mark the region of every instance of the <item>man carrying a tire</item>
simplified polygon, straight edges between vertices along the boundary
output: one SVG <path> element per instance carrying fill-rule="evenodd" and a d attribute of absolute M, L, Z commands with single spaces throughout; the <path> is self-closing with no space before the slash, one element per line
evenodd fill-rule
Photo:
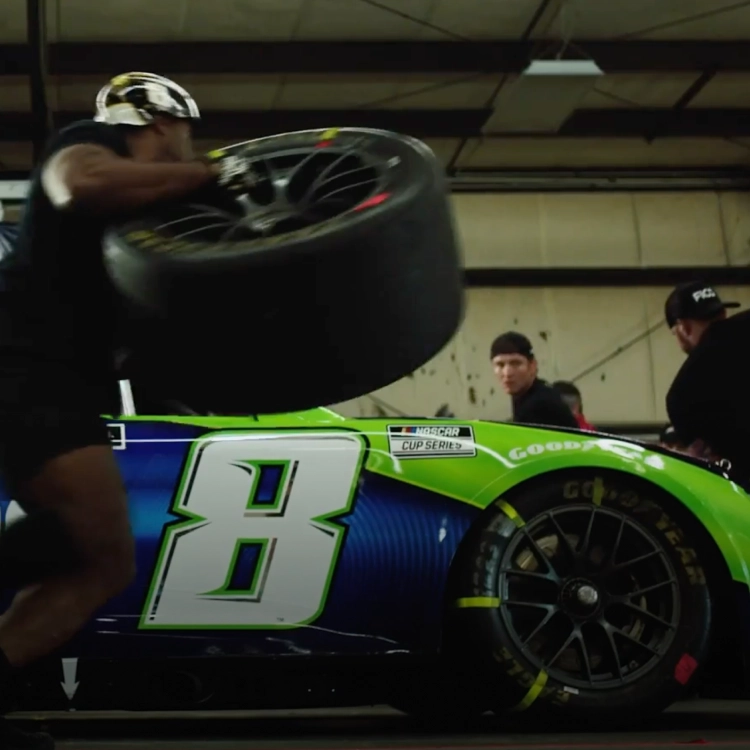
<path fill-rule="evenodd" d="M 0 713 L 11 709 L 16 670 L 56 650 L 71 638 L 100 606 L 126 587 L 134 576 L 134 544 L 130 528 L 126 495 L 101 414 L 119 414 L 119 402 L 113 357 L 116 344 L 116 301 L 105 272 L 101 245 L 104 228 L 114 219 L 160 201 L 180 198 L 205 185 L 218 184 L 231 189 L 239 180 L 235 164 L 193 158 L 190 123 L 200 117 L 197 106 L 188 93 L 169 80 L 151 74 L 135 73 L 118 76 L 102 89 L 96 101 L 96 117 L 65 128 L 53 136 L 35 170 L 15 247 L 0 260 L 0 469 L 4 483 L 28 515 L 0 537 L 0 582 L 22 588 L 0 620 Z M 24 733 L 0 718 L 0 746 L 5 750 L 45 750 L 55 745 L 49 735 Z"/>
<path fill-rule="evenodd" d="M 740 477 L 750 479 L 750 392 L 747 386 L 747 346 L 750 341 L 750 310 L 727 317 L 727 309 L 740 307 L 738 302 L 724 302 L 710 285 L 698 281 L 677 286 L 668 297 L 664 308 L 667 324 L 687 358 L 675 377 L 666 397 L 666 407 L 671 424 L 687 446 L 689 454 L 697 457 L 729 460 Z"/>
<path fill-rule="evenodd" d="M 505 390 L 512 398 L 513 422 L 579 429 L 578 421 L 559 393 L 538 377 L 538 365 L 529 339 L 522 334 L 515 332 L 507 332 L 495 338 L 490 349 L 490 358 L 497 378 Z"/>

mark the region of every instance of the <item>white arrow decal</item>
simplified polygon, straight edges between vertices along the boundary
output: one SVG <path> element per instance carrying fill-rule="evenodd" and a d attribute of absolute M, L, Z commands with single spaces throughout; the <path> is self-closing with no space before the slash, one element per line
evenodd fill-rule
<path fill-rule="evenodd" d="M 80 682 L 76 681 L 77 676 L 78 662 L 78 658 L 62 658 L 63 678 L 62 687 L 68 699 L 72 701 L 77 691 Z"/>

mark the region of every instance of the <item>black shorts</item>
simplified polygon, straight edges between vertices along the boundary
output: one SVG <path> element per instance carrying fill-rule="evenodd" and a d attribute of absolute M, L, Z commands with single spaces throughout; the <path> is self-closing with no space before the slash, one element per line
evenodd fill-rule
<path fill-rule="evenodd" d="M 27 364 L 15 362 L 10 367 L 0 356 L 0 476 L 8 491 L 15 493 L 20 485 L 33 478 L 48 461 L 76 449 L 96 445 L 110 445 L 105 419 L 100 415 L 115 412 L 112 408 L 112 384 L 106 386 L 67 365 L 47 363 L 43 366 L 36 362 Z"/>

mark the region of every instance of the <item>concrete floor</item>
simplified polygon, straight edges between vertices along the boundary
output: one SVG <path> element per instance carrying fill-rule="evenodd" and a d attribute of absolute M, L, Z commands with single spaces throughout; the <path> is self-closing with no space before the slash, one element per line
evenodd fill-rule
<path fill-rule="evenodd" d="M 60 750 L 474 750 L 597 750 L 614 747 L 620 750 L 693 746 L 729 750 L 750 750 L 750 702 L 694 701 L 675 706 L 657 720 L 632 732 L 606 734 L 581 732 L 580 728 L 566 730 L 524 726 L 522 721 L 501 725 L 494 719 L 484 720 L 470 731 L 448 733 L 432 731 L 418 726 L 406 717 L 387 708 L 264 712 L 192 712 L 183 714 L 69 713 L 37 715 L 17 714 L 18 719 L 43 720 L 56 737 Z"/>

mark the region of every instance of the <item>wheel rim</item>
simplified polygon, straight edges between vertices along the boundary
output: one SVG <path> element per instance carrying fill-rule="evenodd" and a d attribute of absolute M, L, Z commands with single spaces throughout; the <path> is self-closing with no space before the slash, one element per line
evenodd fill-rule
<path fill-rule="evenodd" d="M 358 147 L 358 143 L 346 145 L 343 138 L 341 146 L 325 141 L 315 147 L 279 150 L 250 158 L 248 172 L 250 180 L 247 191 L 234 200 L 222 202 L 222 206 L 197 203 L 177 204 L 164 210 L 163 220 L 153 231 L 169 240 L 211 244 L 215 247 L 230 242 L 261 240 L 319 226 L 350 213 L 380 204 L 388 198 L 389 172 L 401 162 L 397 156 L 387 160 Z"/>
<path fill-rule="evenodd" d="M 530 662 L 556 680 L 570 687 L 603 689 L 623 686 L 639 679 L 656 667 L 673 642 L 680 615 L 680 595 L 675 567 L 655 538 L 639 523 L 617 511 L 593 505 L 577 505 L 553 510 L 532 520 L 516 533 L 502 556 L 497 583 L 500 601 L 500 614 L 514 644 Z"/>

